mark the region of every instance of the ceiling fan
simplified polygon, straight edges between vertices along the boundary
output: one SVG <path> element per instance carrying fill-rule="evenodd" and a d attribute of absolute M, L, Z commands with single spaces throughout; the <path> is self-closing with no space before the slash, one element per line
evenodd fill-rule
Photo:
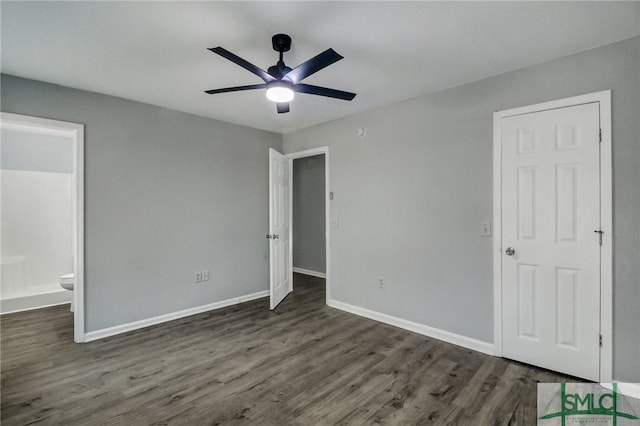
<path fill-rule="evenodd" d="M 289 102 L 293 100 L 295 92 L 322 96 L 351 101 L 357 94 L 338 90 L 301 83 L 303 79 L 344 58 L 330 48 L 305 62 L 293 69 L 285 65 L 283 58 L 283 53 L 289 51 L 291 47 L 291 37 L 285 34 L 277 34 L 272 37 L 272 48 L 279 53 L 279 59 L 276 65 L 270 67 L 265 71 L 221 47 L 207 49 L 227 59 L 261 78 L 265 83 L 259 84 L 231 87 L 219 89 L 206 90 L 205 93 L 212 94 L 259 89 L 266 89 L 266 97 L 276 103 L 278 113 L 286 113 L 290 111 Z"/>

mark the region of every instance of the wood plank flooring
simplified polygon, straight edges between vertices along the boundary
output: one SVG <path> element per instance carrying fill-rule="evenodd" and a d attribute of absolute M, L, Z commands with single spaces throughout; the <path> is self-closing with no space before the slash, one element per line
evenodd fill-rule
<path fill-rule="evenodd" d="M 85 344 L 73 344 L 72 316 L 65 305 L 1 317 L 1 420 L 3 426 L 36 424 L 49 425 L 326 425 L 418 424 L 521 425 L 536 424 L 536 382 L 576 381 L 576 379 L 499 358 L 492 357 L 327 307 L 322 279 L 295 274 L 294 292 L 272 313 L 266 298 Z"/>

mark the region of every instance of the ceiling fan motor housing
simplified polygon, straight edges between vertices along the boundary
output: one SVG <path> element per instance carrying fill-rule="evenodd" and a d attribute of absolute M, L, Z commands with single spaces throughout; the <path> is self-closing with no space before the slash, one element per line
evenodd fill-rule
<path fill-rule="evenodd" d="M 286 52 L 290 50 L 291 46 L 291 36 L 284 34 L 277 34 L 272 37 L 272 45 L 274 50 L 278 52 Z"/>

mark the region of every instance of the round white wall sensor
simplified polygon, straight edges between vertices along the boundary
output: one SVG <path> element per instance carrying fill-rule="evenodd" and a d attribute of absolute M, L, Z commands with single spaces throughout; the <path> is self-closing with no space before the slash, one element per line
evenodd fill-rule
<path fill-rule="evenodd" d="M 360 127 L 355 130 L 355 132 L 356 136 L 360 137 L 364 137 L 366 133 L 366 129 L 362 127 Z"/>

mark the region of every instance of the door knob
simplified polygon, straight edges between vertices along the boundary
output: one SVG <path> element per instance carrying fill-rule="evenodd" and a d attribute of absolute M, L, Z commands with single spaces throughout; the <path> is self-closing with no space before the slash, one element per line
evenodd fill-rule
<path fill-rule="evenodd" d="M 508 247 L 505 251 L 505 253 L 509 256 L 513 256 L 515 253 L 515 249 L 512 247 Z"/>

